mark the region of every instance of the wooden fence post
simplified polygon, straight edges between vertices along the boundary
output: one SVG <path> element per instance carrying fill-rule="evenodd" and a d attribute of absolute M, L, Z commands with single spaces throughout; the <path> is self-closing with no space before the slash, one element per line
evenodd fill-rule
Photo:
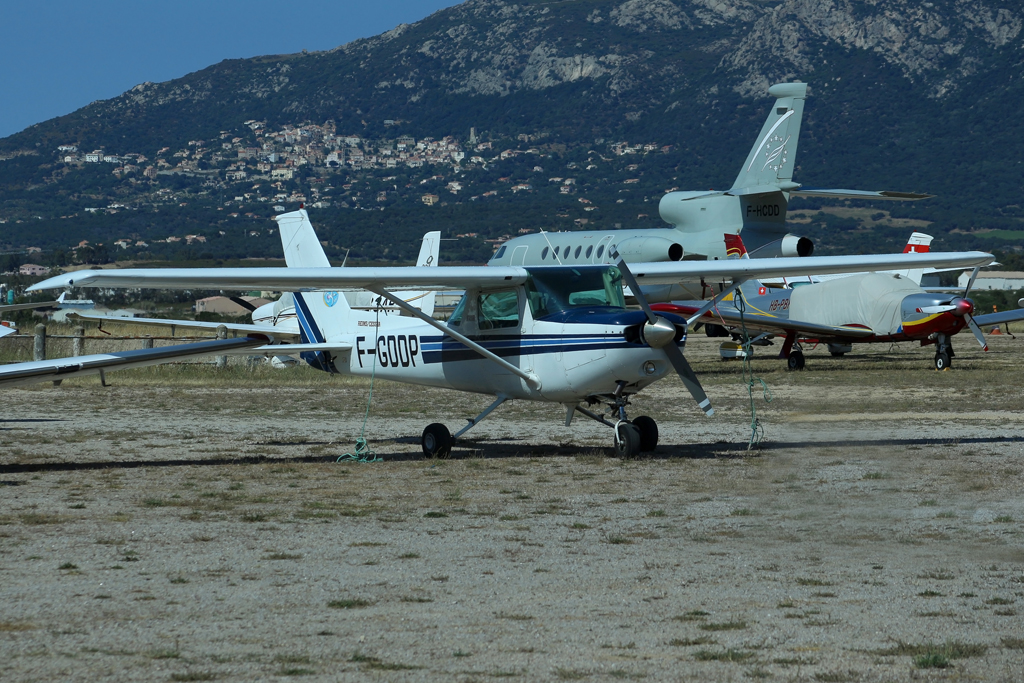
<path fill-rule="evenodd" d="M 219 325 L 216 330 L 217 334 L 217 339 L 227 339 L 227 328 L 223 325 Z M 226 368 L 227 364 L 227 355 L 216 356 L 216 367 L 221 368 Z"/>
<path fill-rule="evenodd" d="M 45 324 L 37 324 L 35 328 L 35 333 L 33 355 L 34 361 L 41 361 L 46 359 L 46 328 Z"/>
<path fill-rule="evenodd" d="M 84 355 L 84 339 L 85 329 L 83 326 L 79 326 L 74 329 L 73 350 L 73 356 L 79 356 Z"/>

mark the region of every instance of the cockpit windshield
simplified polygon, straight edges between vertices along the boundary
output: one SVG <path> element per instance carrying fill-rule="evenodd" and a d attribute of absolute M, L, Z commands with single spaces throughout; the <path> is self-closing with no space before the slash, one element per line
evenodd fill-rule
<path fill-rule="evenodd" d="M 529 275 L 526 284 L 526 291 L 533 318 L 537 319 L 569 309 L 585 307 L 606 307 L 624 309 L 625 303 L 622 288 L 622 275 L 616 266 L 581 266 L 583 267 L 528 268 Z"/>

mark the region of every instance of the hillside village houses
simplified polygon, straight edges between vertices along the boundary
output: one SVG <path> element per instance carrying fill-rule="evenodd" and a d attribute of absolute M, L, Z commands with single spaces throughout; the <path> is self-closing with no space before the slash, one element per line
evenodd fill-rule
<path fill-rule="evenodd" d="M 155 180 L 160 174 L 185 173 L 197 175 L 216 174 L 223 170 L 226 182 L 250 182 L 256 179 L 278 181 L 292 180 L 298 168 L 309 167 L 319 174 L 348 170 L 386 169 L 399 167 L 418 168 L 428 165 L 449 165 L 457 167 L 466 162 L 472 165 L 483 166 L 524 154 L 541 154 L 539 148 L 505 149 L 494 155 L 492 142 L 477 142 L 475 133 L 470 137 L 471 157 L 455 137 L 416 139 L 408 134 L 389 140 L 369 140 L 358 135 L 337 133 L 333 121 L 317 124 L 285 125 L 276 131 L 269 130 L 263 121 L 249 120 L 243 123 L 250 130 L 242 136 L 236 131 L 221 131 L 217 139 L 188 141 L 186 147 L 172 152 L 170 147 L 161 148 L 153 161 L 136 152 L 113 153 L 109 150 L 97 149 L 82 154 L 77 144 L 62 144 L 57 149 L 58 155 L 67 164 L 112 164 L 112 173 L 120 176 L 140 176 Z M 624 141 L 607 145 L 615 155 L 636 154 L 669 150 L 670 146 L 659 147 L 656 143 L 632 144 Z M 531 135 L 519 135 L 520 140 L 529 143 Z M 527 189 L 520 183 L 513 191 Z M 463 188 L 450 188 L 456 194 Z"/>

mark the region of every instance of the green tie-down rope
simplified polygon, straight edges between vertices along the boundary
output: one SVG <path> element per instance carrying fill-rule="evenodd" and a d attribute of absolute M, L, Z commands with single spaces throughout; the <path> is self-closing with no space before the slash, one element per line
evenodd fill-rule
<path fill-rule="evenodd" d="M 350 453 L 344 453 L 337 458 L 335 462 L 350 461 L 362 463 L 370 463 L 384 460 L 374 452 L 370 450 L 365 435 L 365 430 L 371 405 L 375 375 L 377 354 L 374 352 L 369 393 L 364 418 L 361 429 L 360 436 L 356 438 L 354 452 Z M 377 311 L 377 325 L 373 330 L 379 330 L 379 305 Z"/>
<path fill-rule="evenodd" d="M 751 435 L 748 445 L 748 451 L 759 445 L 764 435 L 764 428 L 757 415 L 753 391 L 756 382 L 762 386 L 763 398 L 766 404 L 771 403 L 773 398 L 770 390 L 765 381 L 754 375 L 750 362 L 752 354 L 752 346 L 744 321 L 745 302 L 741 289 L 737 288 L 735 296 L 736 305 L 740 315 L 743 342 L 742 346 L 744 351 L 742 376 L 747 389 L 750 404 L 751 424 Z"/>

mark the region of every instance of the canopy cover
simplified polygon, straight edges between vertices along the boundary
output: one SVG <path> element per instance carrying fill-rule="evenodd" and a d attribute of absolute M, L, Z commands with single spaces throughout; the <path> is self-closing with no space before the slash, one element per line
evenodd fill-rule
<path fill-rule="evenodd" d="M 869 327 L 877 335 L 889 335 L 897 332 L 901 325 L 902 298 L 924 291 L 911 280 L 891 274 L 866 273 L 794 289 L 791 296 L 789 317 L 796 320 L 813 320 L 818 323 L 837 326 L 862 325 Z"/>

